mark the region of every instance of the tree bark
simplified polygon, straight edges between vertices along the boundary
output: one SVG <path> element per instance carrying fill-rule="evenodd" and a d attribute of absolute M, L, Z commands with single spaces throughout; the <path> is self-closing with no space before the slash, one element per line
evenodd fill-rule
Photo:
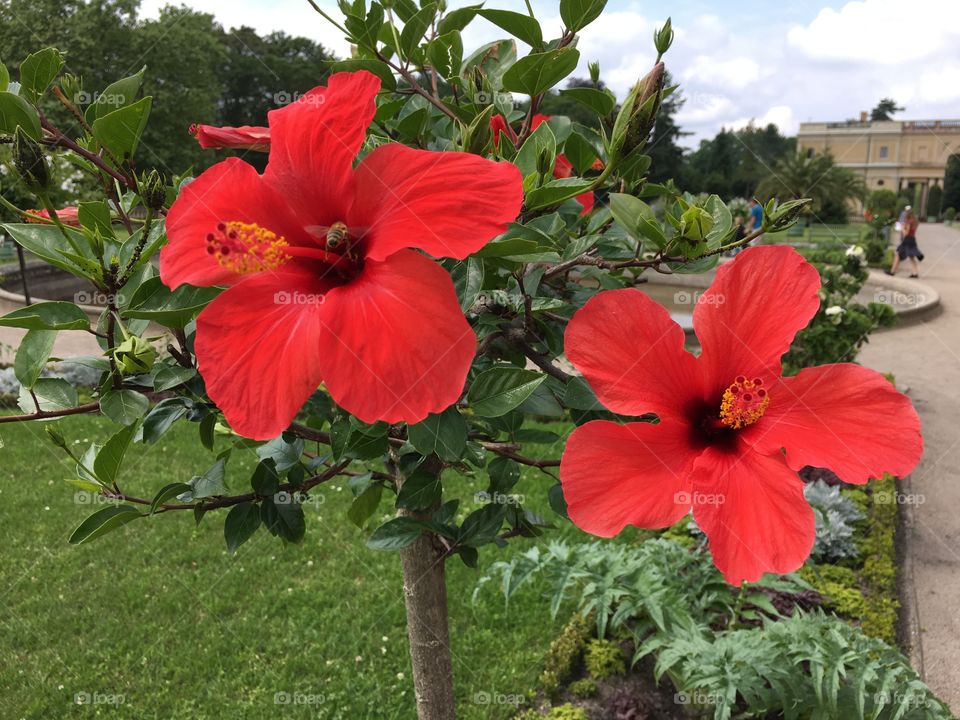
<path fill-rule="evenodd" d="M 435 535 L 424 533 L 412 544 L 400 551 L 409 643 L 412 662 L 414 686 L 419 720 L 455 720 L 453 675 L 449 640 L 447 599 L 443 550 Z"/>

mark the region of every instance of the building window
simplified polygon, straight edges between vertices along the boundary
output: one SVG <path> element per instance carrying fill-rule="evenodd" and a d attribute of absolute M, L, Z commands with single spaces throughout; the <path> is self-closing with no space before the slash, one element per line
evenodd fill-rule
<path fill-rule="evenodd" d="M 877 181 L 877 185 L 879 186 L 883 186 L 884 185 L 884 181 L 885 180 L 881 179 Z"/>
<path fill-rule="evenodd" d="M 814 149 L 812 148 L 808 148 L 806 152 L 806 156 L 808 159 L 813 157 L 814 155 Z"/>
<path fill-rule="evenodd" d="M 889 154 L 889 148 L 886 146 L 880 146 L 879 151 L 879 157 L 882 161 L 882 159 L 887 159 Z"/>

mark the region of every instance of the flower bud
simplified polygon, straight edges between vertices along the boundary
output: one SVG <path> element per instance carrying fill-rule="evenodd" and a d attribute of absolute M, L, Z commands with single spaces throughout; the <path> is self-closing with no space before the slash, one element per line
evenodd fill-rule
<path fill-rule="evenodd" d="M 149 372 L 152 368 L 156 358 L 156 352 L 152 345 L 145 339 L 135 336 L 130 336 L 121 343 L 114 351 L 114 358 L 121 373 L 131 375 Z"/>
<path fill-rule="evenodd" d="M 681 232 L 684 237 L 698 243 L 704 241 L 707 235 L 713 227 L 715 222 L 713 216 L 703 208 L 695 206 L 690 206 L 681 216 Z"/>
<path fill-rule="evenodd" d="M 594 85 L 599 85 L 600 79 L 600 65 L 598 61 L 588 63 L 588 68 L 591 81 Z"/>
<path fill-rule="evenodd" d="M 47 424 L 44 429 L 52 443 L 56 446 L 66 450 L 67 446 L 66 440 L 57 427 L 53 425 Z"/>
<path fill-rule="evenodd" d="M 141 196 L 146 207 L 153 211 L 159 211 L 164 207 L 166 200 L 166 190 L 162 178 L 154 168 L 146 177 L 140 186 Z"/>
<path fill-rule="evenodd" d="M 546 148 L 542 148 L 537 158 L 537 170 L 540 175 L 545 177 L 552 176 L 554 167 L 556 163 L 556 158 L 554 152 Z"/>
<path fill-rule="evenodd" d="M 17 126 L 12 151 L 14 164 L 18 172 L 31 191 L 35 192 L 45 190 L 49 184 L 49 174 L 45 158 L 39 144 L 24 131 L 22 127 Z"/>
<path fill-rule="evenodd" d="M 654 126 L 662 97 L 664 82 L 664 65 L 661 61 L 646 76 L 639 81 L 631 94 L 634 98 L 626 130 L 623 146 L 624 155 L 629 155 L 629 153 L 645 144 L 650 133 Z"/>
<path fill-rule="evenodd" d="M 657 52 L 661 56 L 667 52 L 671 46 L 674 38 L 674 31 L 672 27 L 672 22 L 669 17 L 664 26 L 654 32 L 654 41 Z"/>

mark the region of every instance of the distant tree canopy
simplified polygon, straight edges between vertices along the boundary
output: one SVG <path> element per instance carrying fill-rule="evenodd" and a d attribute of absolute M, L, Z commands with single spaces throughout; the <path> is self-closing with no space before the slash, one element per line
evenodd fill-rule
<path fill-rule="evenodd" d="M 713 139 L 701 141 L 699 148 L 688 156 L 685 183 L 692 191 L 715 193 L 725 198 L 753 197 L 762 181 L 769 176 L 773 166 L 796 153 L 796 140 L 782 135 L 777 126 L 771 123 L 762 128 L 751 124 L 739 130 L 722 130 Z"/>
<path fill-rule="evenodd" d="M 894 99 L 888 98 L 883 98 L 871 112 L 870 117 L 870 121 L 889 121 L 893 119 L 893 115 L 906 109 L 902 106 L 898 106 Z"/>
<path fill-rule="evenodd" d="M 332 56 L 324 47 L 310 40 L 277 32 L 261 36 L 248 26 L 225 31 L 211 15 L 184 7 L 166 6 L 155 20 L 139 18 L 140 0 L 5 0 L 0 3 L 0 46 L 7 67 L 16 68 L 26 55 L 46 45 L 54 45 L 67 53 L 66 71 L 83 79 L 84 88 L 101 88 L 118 79 L 135 73 L 146 65 L 144 93 L 153 96 L 151 119 L 141 145 L 146 158 L 171 174 L 206 168 L 222 156 L 203 151 L 187 137 L 190 123 L 229 125 L 265 124 L 267 111 L 285 104 L 326 79 Z M 63 107 L 52 101 L 46 109 L 61 127 L 71 127 L 71 118 Z"/>
<path fill-rule="evenodd" d="M 866 196 L 866 187 L 862 178 L 849 169 L 838 166 L 829 152 L 809 157 L 795 153 L 787 156 L 774 166 L 757 189 L 757 196 L 762 202 L 776 196 L 780 200 L 799 198 L 812 198 L 812 203 L 809 209 L 808 221 L 812 219 L 822 222 L 845 222 L 848 214 L 848 202 L 852 200 L 864 200 Z"/>
<path fill-rule="evenodd" d="M 946 168 L 942 200 L 942 205 L 944 209 L 949 208 L 960 210 L 960 154 L 953 154 L 948 160 Z"/>

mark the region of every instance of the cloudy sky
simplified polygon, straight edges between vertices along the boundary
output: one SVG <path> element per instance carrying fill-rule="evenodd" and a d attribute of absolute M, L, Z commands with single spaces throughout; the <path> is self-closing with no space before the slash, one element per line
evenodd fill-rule
<path fill-rule="evenodd" d="M 960 0 L 879 0 L 790 2 L 675 0 L 669 3 L 611 0 L 604 15 L 580 34 L 581 66 L 577 74 L 585 77 L 587 61 L 599 60 L 604 79 L 621 97 L 633 82 L 648 70 L 654 58 L 651 33 L 671 14 L 677 37 L 666 60 L 686 99 L 679 123 L 691 133 L 687 145 L 713 135 L 722 127 L 740 126 L 753 119 L 762 124 L 773 121 L 787 133 L 794 133 L 802 120 L 847 120 L 872 107 L 880 97 L 891 96 L 907 108 L 903 119 L 960 118 Z M 263 32 L 278 30 L 313 38 L 344 57 L 349 48 L 341 33 L 327 23 L 303 0 L 180 0 L 191 7 L 211 13 L 226 27 L 249 25 Z M 533 7 L 548 37 L 558 36 L 562 28 L 556 0 L 534 0 Z M 502 36 L 503 32 L 479 18 L 465 31 L 465 47 L 472 48 Z M 524 11 L 523 0 L 488 0 L 485 6 Z M 153 16 L 166 0 L 144 0 L 144 15 Z M 317 0 L 318 4 L 337 16 L 335 0 Z M 449 0 L 451 8 L 475 3 L 479 0 Z"/>

